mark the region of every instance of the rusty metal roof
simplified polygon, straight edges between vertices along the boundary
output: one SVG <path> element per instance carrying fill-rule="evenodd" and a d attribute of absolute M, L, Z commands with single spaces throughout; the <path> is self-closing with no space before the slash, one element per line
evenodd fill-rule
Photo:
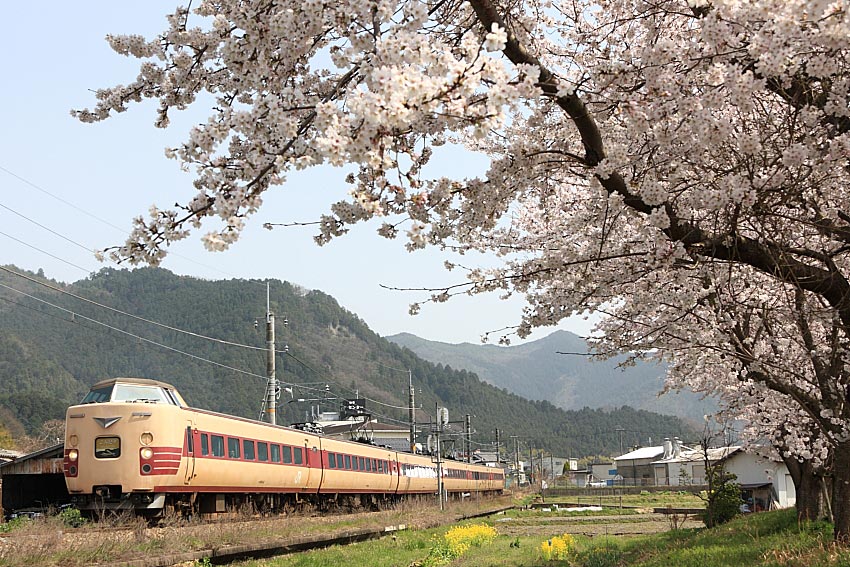
<path fill-rule="evenodd" d="M 64 444 L 57 444 L 29 454 L 19 456 L 7 462 L 0 464 L 0 475 L 20 473 L 31 474 L 49 472 L 61 472 L 61 460 L 64 456 Z M 57 462 L 58 458 L 59 467 L 58 471 L 56 470 Z"/>

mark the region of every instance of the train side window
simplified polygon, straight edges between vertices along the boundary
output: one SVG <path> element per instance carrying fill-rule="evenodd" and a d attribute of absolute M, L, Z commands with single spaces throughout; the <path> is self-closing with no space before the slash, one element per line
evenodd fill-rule
<path fill-rule="evenodd" d="M 281 462 L 281 457 L 280 446 L 276 444 L 271 444 L 271 460 L 273 463 L 277 463 Z"/>
<path fill-rule="evenodd" d="M 392 470 L 390 467 L 390 463 L 388 461 L 384 461 L 384 469 L 387 474 L 391 474 Z"/>
<path fill-rule="evenodd" d="M 255 460 L 255 445 L 254 441 L 248 440 L 243 440 L 243 454 L 245 460 Z"/>
<path fill-rule="evenodd" d="M 328 468 L 332 469 L 336 468 L 336 462 L 335 455 L 336 454 L 328 452 Z"/>
<path fill-rule="evenodd" d="M 364 457 L 360 457 L 358 458 L 359 462 L 359 470 L 363 471 L 364 469 L 365 471 L 365 466 Z"/>
<path fill-rule="evenodd" d="M 293 454 L 294 464 L 300 465 L 303 461 L 302 454 L 302 450 L 300 447 L 296 447 L 294 448 L 293 449 Z"/>
<path fill-rule="evenodd" d="M 228 437 L 227 441 L 228 451 L 228 457 L 234 459 L 240 459 L 240 441 L 238 438 L 234 438 Z"/>
<path fill-rule="evenodd" d="M 292 464 L 292 447 L 288 446 L 283 446 L 283 463 L 286 464 Z"/>
<path fill-rule="evenodd" d="M 366 470 L 367 472 L 371 472 L 372 470 L 372 459 L 367 458 L 366 461 Z"/>
<path fill-rule="evenodd" d="M 208 434 L 201 434 L 201 452 L 202 456 L 209 456 L 209 438 Z"/>
<path fill-rule="evenodd" d="M 211 438 L 212 451 L 212 455 L 216 457 L 225 457 L 224 440 L 223 436 L 216 435 L 212 435 Z"/>
<path fill-rule="evenodd" d="M 383 468 L 383 461 L 381 460 L 377 460 L 376 467 L 376 472 L 381 473 L 383 473 L 384 469 Z"/>
<path fill-rule="evenodd" d="M 351 456 L 349 455 L 345 455 L 345 468 L 349 470 L 351 470 L 352 469 Z"/>
<path fill-rule="evenodd" d="M 264 442 L 257 442 L 257 461 L 267 462 L 269 460 L 268 449 L 268 444 Z"/>

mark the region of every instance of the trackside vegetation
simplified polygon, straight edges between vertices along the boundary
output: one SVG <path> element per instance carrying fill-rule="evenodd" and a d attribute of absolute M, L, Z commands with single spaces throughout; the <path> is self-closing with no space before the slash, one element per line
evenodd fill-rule
<path fill-rule="evenodd" d="M 446 564 L 456 567 L 487 567 L 502 566 L 543 567 L 555 566 L 568 567 L 709 567 L 772 566 L 843 567 L 850 565 L 850 551 L 832 543 L 832 525 L 826 522 L 798 523 L 793 509 L 742 516 L 715 528 L 671 530 L 660 534 L 640 536 L 605 536 L 589 537 L 555 532 L 550 535 L 539 533 L 518 536 L 501 533 L 502 524 L 492 523 L 496 536 L 481 539 L 477 544 L 466 547 Z M 458 527 L 405 532 L 377 541 L 335 547 L 261 561 L 246 562 L 242 567 L 328 567 L 342 564 L 384 567 L 407 567 L 433 564 L 435 542 L 446 542 L 446 536 Z M 461 530 L 481 530 L 485 522 L 477 521 L 475 525 L 462 527 Z"/>

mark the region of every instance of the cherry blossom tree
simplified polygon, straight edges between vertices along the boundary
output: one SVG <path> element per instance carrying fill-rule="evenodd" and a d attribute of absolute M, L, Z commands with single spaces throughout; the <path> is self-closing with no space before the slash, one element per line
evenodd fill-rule
<path fill-rule="evenodd" d="M 108 252 L 119 261 L 158 263 L 170 243 L 213 221 L 204 243 L 215 251 L 235 241 L 267 190 L 285 182 L 288 172 L 323 164 L 355 166 L 348 178 L 351 199 L 333 205 L 320 224 L 319 244 L 344 233 L 352 223 L 378 218 L 383 237 L 406 235 L 409 249 L 432 245 L 499 252 L 505 263 L 495 270 L 468 270 L 465 285 L 435 291 L 431 299 L 439 302 L 456 293 L 502 292 L 524 294 L 530 304 L 516 330 L 521 336 L 577 312 L 602 311 L 611 316 L 599 327 L 616 348 L 641 348 L 675 360 L 671 378 L 711 390 L 731 388 L 765 400 L 774 393 L 789 402 L 783 421 L 811 424 L 819 435 L 787 434 L 794 453 L 805 460 L 832 452 L 833 504 L 837 540 L 850 541 L 850 406 L 848 402 L 848 327 L 850 323 L 848 172 L 850 118 L 848 64 L 850 17 L 842 0 L 529 0 L 509 3 L 498 0 L 308 0 L 296 5 L 276 0 L 207 0 L 192 10 L 177 9 L 159 38 L 109 37 L 115 51 L 142 59 L 139 76 L 130 84 L 99 90 L 95 107 L 74 113 L 83 121 L 99 121 L 145 98 L 159 100 L 156 126 L 167 127 L 170 113 L 214 98 L 207 121 L 192 129 L 186 142 L 167 154 L 195 172 L 197 193 L 173 211 L 153 207 L 148 218 L 138 218 L 129 242 Z M 490 156 L 491 167 L 482 178 L 450 179 L 429 173 L 433 149 L 448 142 Z"/>

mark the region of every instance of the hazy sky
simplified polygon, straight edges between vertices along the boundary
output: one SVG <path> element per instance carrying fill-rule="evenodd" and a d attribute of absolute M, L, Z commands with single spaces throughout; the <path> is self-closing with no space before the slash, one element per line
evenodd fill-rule
<path fill-rule="evenodd" d="M 133 217 L 145 213 L 153 203 L 165 209 L 194 195 L 191 176 L 180 171 L 176 162 L 164 158 L 164 147 L 182 142 L 190 126 L 204 119 L 202 108 L 172 115 L 172 127 L 163 131 L 153 127 L 155 105 L 149 102 L 100 124 L 81 124 L 70 116 L 69 109 L 93 106 L 93 90 L 133 80 L 139 63 L 114 53 L 103 38 L 108 33 L 137 33 L 150 37 L 166 28 L 165 16 L 178 4 L 173 1 L 122 2 L 82 0 L 50 3 L 11 2 L 4 5 L 5 27 L 0 37 L 5 85 L 0 91 L 2 126 L 0 149 L 0 262 L 32 270 L 42 268 L 47 276 L 66 282 L 76 281 L 103 267 L 86 249 L 99 249 L 122 243 Z M 405 331 L 433 340 L 448 342 L 478 342 L 482 333 L 518 323 L 523 303 L 519 298 L 504 302 L 495 296 L 459 297 L 445 304 L 424 306 L 419 316 L 408 316 L 408 304 L 423 298 L 422 294 L 384 290 L 379 285 L 407 288 L 431 287 L 459 282 L 459 275 L 445 272 L 442 266 L 446 256 L 436 250 L 407 253 L 402 240 L 388 241 L 375 234 L 376 225 L 359 225 L 349 234 L 321 248 L 313 243 L 314 227 L 263 229 L 262 223 L 312 222 L 347 191 L 340 170 L 327 169 L 290 177 L 288 184 L 265 193 L 263 209 L 253 217 L 240 242 L 224 253 L 208 253 L 199 242 L 200 233 L 176 246 L 162 266 L 175 272 L 209 279 L 244 278 L 276 278 L 329 293 L 383 336 Z M 443 159 L 438 162 L 441 169 L 459 176 L 480 174 L 486 165 L 482 159 Z M 560 327 L 586 335 L 588 322 L 578 319 Z M 531 338 L 540 338 L 553 330 L 543 328 Z M 463 261 L 467 265 L 479 262 L 470 256 Z"/>

